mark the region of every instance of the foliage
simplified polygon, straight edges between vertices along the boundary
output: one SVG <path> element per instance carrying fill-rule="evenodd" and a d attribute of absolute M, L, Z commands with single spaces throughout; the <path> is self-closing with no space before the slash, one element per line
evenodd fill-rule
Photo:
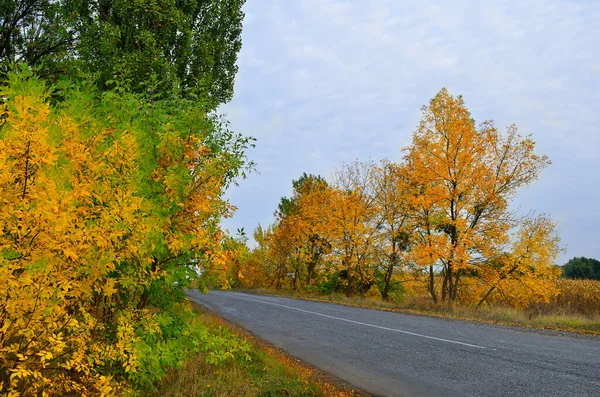
<path fill-rule="evenodd" d="M 237 55 L 241 46 L 241 32 L 244 13 L 240 10 L 245 0 L 192 0 L 176 1 L 148 0 L 144 1 L 66 0 L 55 1 L 43 0 L 0 0 L 0 55 L 1 75 L 9 70 L 12 62 L 25 62 L 31 65 L 43 65 L 43 74 L 55 78 L 64 73 L 76 76 L 79 71 L 97 73 L 97 84 L 102 89 L 111 89 L 126 81 L 133 92 L 165 99 L 175 94 L 203 102 L 204 109 L 215 109 L 218 104 L 229 101 L 233 94 Z"/>
<path fill-rule="evenodd" d="M 411 205 L 416 209 L 416 225 L 420 238 L 412 250 L 418 264 L 428 268 L 433 273 L 432 265 L 439 265 L 444 275 L 441 296 L 442 300 L 453 300 L 457 298 L 461 278 L 489 260 L 501 254 L 509 240 L 509 230 L 519 224 L 519 219 L 509 212 L 508 205 L 518 189 L 531 183 L 549 163 L 547 156 L 539 156 L 534 153 L 534 143 L 531 137 L 519 136 L 516 126 L 511 125 L 503 136 L 489 120 L 476 127 L 461 97 L 452 97 L 446 89 L 442 89 L 423 110 L 423 117 L 413 136 L 413 143 L 406 150 L 405 160 L 408 168 L 410 183 L 415 190 Z M 432 298 L 436 300 L 437 296 L 431 288 Z"/>
<path fill-rule="evenodd" d="M 575 257 L 567 262 L 562 268 L 562 273 L 564 277 L 571 279 L 587 279 L 600 280 L 600 261 L 591 258 L 579 257 Z"/>
<path fill-rule="evenodd" d="M 198 327 L 206 328 L 210 334 L 217 337 L 227 345 L 235 345 L 243 342 L 248 348 L 249 361 L 239 355 L 218 365 L 207 364 L 207 353 L 203 352 L 192 354 L 182 367 L 170 370 L 168 375 L 156 386 L 158 390 L 150 396 L 244 396 L 248 397 L 261 396 L 324 396 L 341 397 L 360 396 L 364 394 L 341 385 L 332 384 L 330 377 L 325 376 L 295 359 L 288 357 L 280 351 L 262 343 L 246 332 L 226 322 L 217 316 L 210 313 L 205 312 L 197 317 Z"/>
<path fill-rule="evenodd" d="M 546 217 L 541 216 L 525 221 L 520 229 L 509 253 L 503 253 L 498 257 L 488 261 L 478 269 L 478 274 L 485 283 L 490 286 L 486 293 L 479 302 L 480 306 L 495 289 L 507 300 L 511 300 L 512 306 L 526 306 L 533 299 L 542 302 L 547 301 L 557 293 L 552 281 L 559 276 L 558 270 L 554 265 L 554 260 L 559 253 L 559 237 L 556 232 L 555 226 L 551 220 Z M 519 284 L 517 289 L 511 280 L 518 280 Z"/>
<path fill-rule="evenodd" d="M 222 197 L 224 189 L 244 170 L 244 152 L 249 140 L 229 132 L 218 118 L 208 116 L 191 101 L 183 99 L 147 102 L 125 91 L 96 92 L 88 83 L 63 81 L 54 87 L 47 86 L 25 68 L 18 74 L 10 74 L 3 96 L 8 117 L 0 129 L 0 363 L 1 391 L 13 395 L 108 395 L 133 388 L 147 388 L 165 372 L 159 369 L 177 365 L 189 350 L 206 348 L 208 340 L 189 324 L 190 311 L 181 304 L 184 289 L 201 273 L 223 272 L 211 266 L 228 262 L 219 220 L 233 211 Z"/>
<path fill-rule="evenodd" d="M 282 198 L 277 214 L 278 224 L 267 236 L 268 244 L 274 244 L 278 248 L 270 250 L 271 256 L 270 261 L 277 264 L 273 274 L 276 275 L 276 284 L 280 287 L 289 274 L 291 285 L 293 289 L 314 284 L 316 274 L 320 272 L 324 257 L 331 248 L 326 230 L 332 225 L 324 220 L 320 208 L 331 205 L 333 190 L 320 176 L 316 176 L 304 174 L 297 181 L 293 181 L 294 193 L 290 199 Z"/>
<path fill-rule="evenodd" d="M 69 23 L 67 23 L 67 14 L 59 2 L 47 0 L 0 0 L 0 77 L 5 78 L 11 64 L 23 62 L 32 65 L 45 63 L 44 74 L 54 73 L 62 69 L 62 63 L 71 56 L 70 52 L 74 41 L 74 35 Z"/>
<path fill-rule="evenodd" d="M 385 160 L 378 166 L 372 164 L 370 174 L 374 186 L 373 197 L 375 205 L 375 211 L 377 215 L 374 227 L 376 231 L 376 259 L 379 263 L 375 274 L 381 276 L 381 294 L 384 299 L 388 299 L 392 293 L 398 300 L 398 292 L 401 288 L 401 281 L 394 275 L 410 267 L 410 259 L 408 253 L 411 247 L 412 241 L 411 235 L 414 229 L 411 220 L 407 197 L 410 193 L 410 187 L 407 180 L 405 169 L 389 161 Z"/>
<path fill-rule="evenodd" d="M 552 281 L 559 276 L 554 262 L 560 251 L 560 240 L 555 223 L 546 215 L 520 216 L 510 210 L 510 204 L 519 189 L 532 183 L 550 162 L 547 157 L 535 153 L 535 144 L 530 136 L 521 136 L 513 124 L 502 134 L 490 120 L 476 126 L 461 97 L 454 97 L 443 88 L 423 109 L 423 116 L 400 164 L 385 160 L 379 163 L 358 161 L 342 166 L 329 181 L 305 174 L 294 184 L 294 195 L 281 200 L 274 224 L 260 231 L 258 246 L 245 259 L 255 268 L 262 266 L 261 278 L 253 284 L 279 289 L 331 292 L 344 291 L 346 295 L 381 294 L 384 299 L 402 300 L 406 296 L 427 291 L 433 301 L 461 301 L 465 303 L 482 305 L 499 296 L 508 305 L 525 307 L 533 301 L 548 302 L 558 293 Z"/>

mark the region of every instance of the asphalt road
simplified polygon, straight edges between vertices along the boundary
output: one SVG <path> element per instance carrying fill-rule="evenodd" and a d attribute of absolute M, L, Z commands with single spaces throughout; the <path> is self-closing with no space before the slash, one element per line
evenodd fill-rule
<path fill-rule="evenodd" d="M 339 305 L 234 292 L 211 292 L 205 295 L 196 291 L 188 291 L 188 298 L 203 305 L 261 338 L 270 342 L 298 358 L 374 395 L 389 396 L 558 396 L 600 396 L 600 339 L 596 338 L 526 330 L 460 321 L 349 307 Z"/>

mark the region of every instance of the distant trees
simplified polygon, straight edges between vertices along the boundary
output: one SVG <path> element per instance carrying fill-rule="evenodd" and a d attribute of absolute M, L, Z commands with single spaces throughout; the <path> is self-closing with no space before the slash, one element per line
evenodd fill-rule
<path fill-rule="evenodd" d="M 589 279 L 600 280 L 600 261 L 591 258 L 579 257 L 575 257 L 567 262 L 562 268 L 562 273 L 564 277 L 571 279 Z"/>
<path fill-rule="evenodd" d="M 435 302 L 467 299 L 473 303 L 483 304 L 494 294 L 523 305 L 532 297 L 545 301 L 556 292 L 550 281 L 559 276 L 553 262 L 560 251 L 560 241 L 554 222 L 546 215 L 523 217 L 512 212 L 508 206 L 520 188 L 533 182 L 550 162 L 547 157 L 534 153 L 535 144 L 530 136 L 521 136 L 513 124 L 502 134 L 490 120 L 476 126 L 462 99 L 442 89 L 423 110 L 423 115 L 401 162 L 356 162 L 342 166 L 329 181 L 306 175 L 294 182 L 294 196 L 281 201 L 276 220 L 256 250 L 274 262 L 263 266 L 279 269 L 270 276 L 276 278 L 275 288 L 337 290 L 347 295 L 372 293 L 388 299 L 393 288 L 401 288 L 404 283 L 421 284 Z"/>

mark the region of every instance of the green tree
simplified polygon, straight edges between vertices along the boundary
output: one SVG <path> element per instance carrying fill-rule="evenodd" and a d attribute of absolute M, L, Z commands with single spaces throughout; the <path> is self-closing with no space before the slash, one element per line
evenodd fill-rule
<path fill-rule="evenodd" d="M 591 258 L 579 257 L 575 257 L 568 261 L 562 268 L 562 272 L 564 277 L 571 279 L 591 279 L 600 280 L 600 261 Z"/>
<path fill-rule="evenodd" d="M 117 82 L 127 82 L 131 91 L 158 98 L 170 97 L 174 94 L 194 99 L 210 110 L 232 99 L 237 57 L 241 44 L 241 33 L 244 14 L 241 10 L 244 0 L 184 0 L 176 1 L 156 0 L 134 1 L 112 0 L 0 0 L 0 71 L 4 76 L 14 62 L 25 62 L 31 65 L 40 65 L 43 75 L 56 77 L 60 74 L 74 74 L 80 71 L 96 73 L 98 86 L 104 89 L 116 88 Z"/>
<path fill-rule="evenodd" d="M 282 197 L 278 205 L 278 209 L 275 214 L 278 218 L 282 219 L 289 215 L 294 214 L 297 210 L 298 201 L 302 194 L 310 193 L 310 190 L 314 188 L 326 187 L 327 183 L 325 179 L 319 175 L 303 173 L 298 179 L 292 181 L 293 193 L 291 198 L 286 197 Z"/>

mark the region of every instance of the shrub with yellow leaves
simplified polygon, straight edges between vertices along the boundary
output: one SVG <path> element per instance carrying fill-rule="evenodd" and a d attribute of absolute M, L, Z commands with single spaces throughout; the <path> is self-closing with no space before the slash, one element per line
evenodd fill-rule
<path fill-rule="evenodd" d="M 204 115 L 194 104 L 183 100 L 145 103 L 134 95 L 117 92 L 97 93 L 90 85 L 65 82 L 49 89 L 26 69 L 10 76 L 2 96 L 6 117 L 0 128 L 0 393 L 11 395 L 111 395 L 150 388 L 169 366 L 176 366 L 189 350 L 202 350 L 207 336 L 189 326 L 190 311 L 182 302 L 183 288 L 196 278 L 199 268 L 210 274 L 210 263 L 226 261 L 227 253 L 220 245 L 224 236 L 217 223 L 232 210 L 222 195 L 229 182 L 242 172 L 247 140 L 228 132 L 218 119 Z"/>

